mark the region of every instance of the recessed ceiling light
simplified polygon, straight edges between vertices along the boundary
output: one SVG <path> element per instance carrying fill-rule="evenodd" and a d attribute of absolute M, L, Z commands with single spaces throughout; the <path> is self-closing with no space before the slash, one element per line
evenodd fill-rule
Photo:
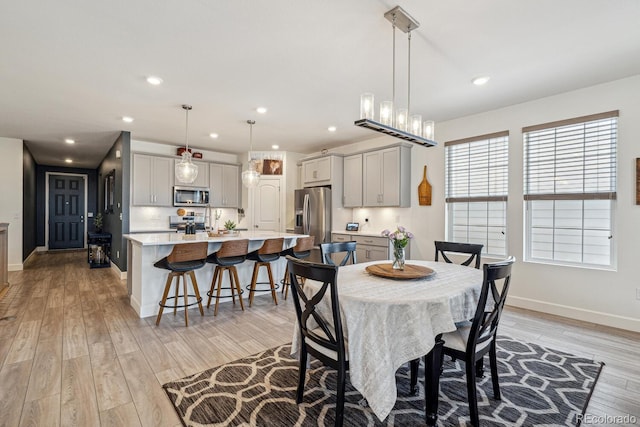
<path fill-rule="evenodd" d="M 64 140 L 65 143 L 70 144 L 74 144 L 75 142 L 75 140 L 68 138 Z"/>
<path fill-rule="evenodd" d="M 328 129 L 329 132 L 334 132 L 338 129 L 334 126 L 329 126 Z"/>
<path fill-rule="evenodd" d="M 481 77 L 477 77 L 472 80 L 472 83 L 477 86 L 481 86 L 487 83 L 490 79 L 490 77 L 488 76 L 479 76 Z"/>
<path fill-rule="evenodd" d="M 263 107 L 260 107 L 256 108 L 256 111 L 260 114 L 265 114 L 267 112 L 267 108 Z"/>
<path fill-rule="evenodd" d="M 270 147 L 275 150 L 278 150 L 279 149 L 279 145 L 275 144 Z"/>
<path fill-rule="evenodd" d="M 163 79 L 159 77 L 155 76 L 150 76 L 146 79 L 148 83 L 152 85 L 157 86 L 163 83 Z"/>
<path fill-rule="evenodd" d="M 65 158 L 65 163 L 71 163 L 73 162 L 72 159 L 67 158 L 66 160 Z"/>
<path fill-rule="evenodd" d="M 123 116 L 122 118 L 122 122 L 123 121 L 127 123 L 131 123 L 135 120 L 131 117 L 127 116 Z"/>
<path fill-rule="evenodd" d="M 217 139 L 219 136 L 219 134 L 215 133 L 211 133 L 209 134 L 210 138 L 215 139 Z"/>

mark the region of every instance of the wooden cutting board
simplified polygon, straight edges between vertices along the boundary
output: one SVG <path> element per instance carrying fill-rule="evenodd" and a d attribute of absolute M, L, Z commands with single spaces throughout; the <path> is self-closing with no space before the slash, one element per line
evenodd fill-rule
<path fill-rule="evenodd" d="M 366 267 L 366 271 L 374 275 L 387 278 L 403 280 L 422 278 L 427 277 L 435 273 L 431 268 L 416 265 L 406 264 L 404 270 L 397 270 L 392 268 L 392 263 L 387 264 L 375 264 Z"/>
<path fill-rule="evenodd" d="M 427 167 L 425 164 L 423 172 L 423 178 L 421 182 L 418 187 L 418 191 L 419 205 L 424 206 L 430 206 L 432 197 L 432 188 L 431 184 L 427 181 Z"/>

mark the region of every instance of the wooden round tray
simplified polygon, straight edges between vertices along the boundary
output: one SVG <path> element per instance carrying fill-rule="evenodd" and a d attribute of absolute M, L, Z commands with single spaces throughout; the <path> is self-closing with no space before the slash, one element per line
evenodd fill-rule
<path fill-rule="evenodd" d="M 366 267 L 366 271 L 374 275 L 382 277 L 402 280 L 403 279 L 414 279 L 427 277 L 435 273 L 431 268 L 416 265 L 406 264 L 404 270 L 397 270 L 392 268 L 392 264 L 388 263 L 389 264 L 375 264 Z"/>

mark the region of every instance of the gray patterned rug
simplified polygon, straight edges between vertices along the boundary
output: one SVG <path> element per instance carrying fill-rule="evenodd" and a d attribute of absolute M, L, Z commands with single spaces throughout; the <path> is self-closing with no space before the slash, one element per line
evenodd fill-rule
<path fill-rule="evenodd" d="M 285 345 L 163 385 L 165 390 L 185 426 L 332 426 L 334 422 L 335 404 L 335 371 L 326 368 L 315 360 L 308 371 L 303 405 L 294 403 L 297 384 L 297 360 L 290 359 L 290 345 Z M 502 400 L 494 401 L 487 360 L 485 377 L 478 381 L 478 400 L 481 423 L 487 426 L 511 426 L 558 425 L 576 426 L 577 414 L 583 413 L 602 367 L 601 363 L 501 336 L 498 341 L 499 372 Z M 381 423 L 369 408 L 362 404 L 362 396 L 347 382 L 344 426 L 424 426 L 424 398 L 422 382 L 424 375 L 420 367 L 420 395 L 409 396 L 409 374 L 406 365 L 397 371 L 398 398 L 392 413 Z M 450 361 L 446 356 L 441 381 L 439 416 L 439 426 L 468 426 L 469 419 L 463 363 Z"/>

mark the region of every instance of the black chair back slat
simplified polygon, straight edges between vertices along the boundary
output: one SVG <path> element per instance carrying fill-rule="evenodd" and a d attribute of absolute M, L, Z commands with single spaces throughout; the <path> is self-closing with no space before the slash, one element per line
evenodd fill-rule
<path fill-rule="evenodd" d="M 510 284 L 512 266 L 515 261 L 515 257 L 510 257 L 506 260 L 498 263 L 487 264 L 483 265 L 484 275 L 483 283 L 477 308 L 471 327 L 467 344 L 467 351 L 472 353 L 478 345 L 495 338 L 499 322 L 506 300 Z"/>
<path fill-rule="evenodd" d="M 337 353 L 338 361 L 333 361 L 311 347 L 307 346 L 307 351 L 330 366 L 337 367 L 336 362 L 343 363 L 346 359 L 346 354 L 338 298 L 337 275 L 339 266 L 315 263 L 297 259 L 291 256 L 287 256 L 290 282 L 296 312 L 303 341 L 307 339 Z M 321 287 L 309 297 L 303 290 L 302 278 L 322 283 Z M 330 322 L 316 310 L 320 304 L 327 304 L 323 301 L 328 295 L 330 299 L 331 313 L 332 318 Z M 321 336 L 311 331 L 318 327 L 323 331 L 326 337 Z M 309 322 L 312 318 L 314 323 Z"/>
<path fill-rule="evenodd" d="M 357 264 L 356 255 L 356 242 L 331 242 L 329 243 L 324 243 L 320 245 L 321 251 L 322 263 L 330 265 L 335 265 L 335 264 L 331 257 L 331 254 L 340 253 L 346 253 L 339 265 L 340 266 L 348 265 L 347 264 L 351 258 L 351 264 Z"/>
<path fill-rule="evenodd" d="M 439 256 L 441 256 L 444 261 L 448 263 L 455 263 L 449 258 L 447 253 L 452 253 L 469 254 L 470 256 L 460 264 L 462 265 L 469 266 L 475 259 L 475 268 L 479 269 L 481 264 L 481 253 L 484 245 L 480 244 L 460 243 L 455 242 L 435 241 L 435 261 L 439 261 Z"/>

